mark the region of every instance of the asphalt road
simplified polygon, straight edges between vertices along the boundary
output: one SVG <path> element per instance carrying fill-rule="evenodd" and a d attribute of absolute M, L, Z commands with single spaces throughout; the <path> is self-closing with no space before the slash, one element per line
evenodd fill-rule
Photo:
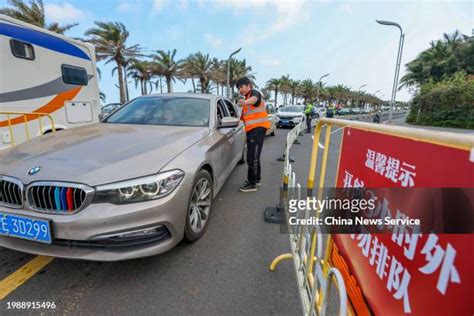
<path fill-rule="evenodd" d="M 247 166 L 238 166 L 214 201 L 210 225 L 204 237 L 194 244 L 182 244 L 167 253 L 149 258 L 113 263 L 101 263 L 55 259 L 0 302 L 0 315 L 9 313 L 8 302 L 25 301 L 47 301 L 56 303 L 55 313 L 122 315 L 126 314 L 195 315 L 239 314 L 252 315 L 290 315 L 301 314 L 300 304 L 292 261 L 283 262 L 275 272 L 269 272 L 268 265 L 276 256 L 289 251 L 288 236 L 280 233 L 279 225 L 264 223 L 263 213 L 265 206 L 274 206 L 278 202 L 279 188 L 281 184 L 283 163 L 275 160 L 283 153 L 287 130 L 278 129 L 276 137 L 266 137 L 262 158 L 264 183 L 257 193 L 240 193 L 237 189 L 245 179 Z M 0 279 L 4 279 L 30 260 L 35 256 L 0 248 Z M 308 135 L 300 138 L 306 144 L 294 149 L 301 174 L 305 173 L 309 159 L 309 147 L 312 139 Z"/>

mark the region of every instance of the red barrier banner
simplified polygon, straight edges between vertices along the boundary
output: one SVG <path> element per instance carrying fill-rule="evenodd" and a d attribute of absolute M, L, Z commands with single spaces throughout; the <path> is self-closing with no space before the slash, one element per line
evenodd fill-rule
<path fill-rule="evenodd" d="M 334 235 L 334 241 L 356 279 L 368 304 L 375 315 L 474 315 L 474 271 L 473 244 L 474 198 L 461 188 L 474 188 L 474 163 L 469 151 L 449 146 L 346 127 L 343 136 L 336 187 L 343 188 L 387 188 L 384 194 L 377 196 L 377 205 L 371 217 L 403 219 L 415 214 L 424 214 L 420 220 L 445 229 L 442 231 L 454 232 L 462 226 L 461 231 L 471 233 L 455 234 L 420 233 L 406 226 L 389 225 L 368 229 L 367 233 Z M 398 198 L 389 188 L 440 188 L 429 191 L 430 195 L 415 194 L 409 198 Z"/>

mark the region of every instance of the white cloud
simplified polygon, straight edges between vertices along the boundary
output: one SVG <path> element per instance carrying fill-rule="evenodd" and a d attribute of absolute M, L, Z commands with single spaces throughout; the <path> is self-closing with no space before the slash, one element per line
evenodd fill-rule
<path fill-rule="evenodd" d="M 183 10 L 187 9 L 189 5 L 189 1 L 187 0 L 181 0 L 177 1 L 177 3 L 176 8 L 179 10 Z"/>
<path fill-rule="evenodd" d="M 162 10 L 166 5 L 167 4 L 167 0 L 153 0 L 153 10 L 154 12 L 158 12 Z"/>
<path fill-rule="evenodd" d="M 339 9 L 343 12 L 347 14 L 352 14 L 352 7 L 350 3 L 344 3 L 339 6 Z"/>
<path fill-rule="evenodd" d="M 45 14 L 47 18 L 52 20 L 56 22 L 67 22 L 71 23 L 78 19 L 82 18 L 84 16 L 84 12 L 79 9 L 68 3 L 61 4 L 45 4 Z"/>
<path fill-rule="evenodd" d="M 166 36 L 172 40 L 174 40 L 174 41 L 182 39 L 183 35 L 182 31 L 178 28 L 179 27 L 175 25 L 167 28 L 165 32 Z"/>
<path fill-rule="evenodd" d="M 265 10 L 270 10 L 270 12 L 275 12 L 276 16 L 275 18 L 266 20 L 266 27 L 260 28 L 256 25 L 250 25 L 244 33 L 246 35 L 241 39 L 244 44 L 249 45 L 259 41 L 267 39 L 278 33 L 286 30 L 296 25 L 307 21 L 310 16 L 308 11 L 306 10 L 307 0 L 297 0 L 277 1 L 259 0 L 261 1 L 247 2 L 248 6 L 253 6 L 253 9 L 261 8 Z M 228 3 L 237 3 L 239 0 L 219 0 Z M 239 8 L 239 4 L 235 4 L 235 8 Z"/>
<path fill-rule="evenodd" d="M 208 33 L 207 32 L 204 36 L 207 42 L 214 48 L 220 47 L 223 43 L 223 40 L 220 38 L 212 34 Z"/>
<path fill-rule="evenodd" d="M 140 6 L 140 5 L 138 1 L 131 1 L 127 2 L 121 2 L 117 5 L 116 10 L 120 12 L 133 12 L 138 10 Z"/>
<path fill-rule="evenodd" d="M 265 66 L 275 67 L 279 67 L 282 64 L 280 59 L 276 58 L 268 57 L 264 57 L 266 58 L 261 58 L 259 61 L 259 63 Z"/>

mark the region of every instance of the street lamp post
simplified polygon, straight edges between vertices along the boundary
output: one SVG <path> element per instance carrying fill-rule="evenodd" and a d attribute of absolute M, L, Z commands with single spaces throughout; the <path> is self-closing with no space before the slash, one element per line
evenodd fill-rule
<path fill-rule="evenodd" d="M 376 20 L 376 22 L 382 25 L 393 26 L 397 27 L 400 31 L 399 47 L 398 50 L 394 80 L 392 88 L 392 93 L 390 103 L 389 122 L 392 122 L 393 116 L 393 109 L 395 105 L 396 96 L 396 92 L 398 87 L 398 83 L 400 68 L 402 54 L 405 34 L 404 35 L 402 27 L 398 24 L 394 22 L 378 20 Z"/>
<path fill-rule="evenodd" d="M 324 75 L 320 77 L 320 78 L 317 84 L 318 84 L 317 87 L 318 85 L 317 92 L 317 106 L 319 106 L 319 99 L 320 91 L 320 87 L 322 83 L 322 79 L 330 75 L 330 73 L 328 73 Z"/>
<path fill-rule="evenodd" d="M 241 51 L 241 48 L 238 49 L 230 54 L 227 64 L 227 81 L 226 90 L 227 98 L 231 99 L 230 98 L 230 61 L 232 57 L 233 56 Z"/>

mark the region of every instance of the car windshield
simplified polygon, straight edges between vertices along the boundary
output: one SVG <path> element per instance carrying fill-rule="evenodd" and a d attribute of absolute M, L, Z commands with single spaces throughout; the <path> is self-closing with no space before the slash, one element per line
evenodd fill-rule
<path fill-rule="evenodd" d="M 209 100 L 189 97 L 143 97 L 133 100 L 124 106 L 110 116 L 104 121 L 107 123 L 130 124 L 157 125 L 188 126 L 194 126 L 199 127 L 204 126 L 208 126 L 210 102 Z"/>
<path fill-rule="evenodd" d="M 287 107 L 283 107 L 278 110 L 281 112 L 301 112 L 303 111 L 303 107 L 301 106 L 285 106 Z"/>

